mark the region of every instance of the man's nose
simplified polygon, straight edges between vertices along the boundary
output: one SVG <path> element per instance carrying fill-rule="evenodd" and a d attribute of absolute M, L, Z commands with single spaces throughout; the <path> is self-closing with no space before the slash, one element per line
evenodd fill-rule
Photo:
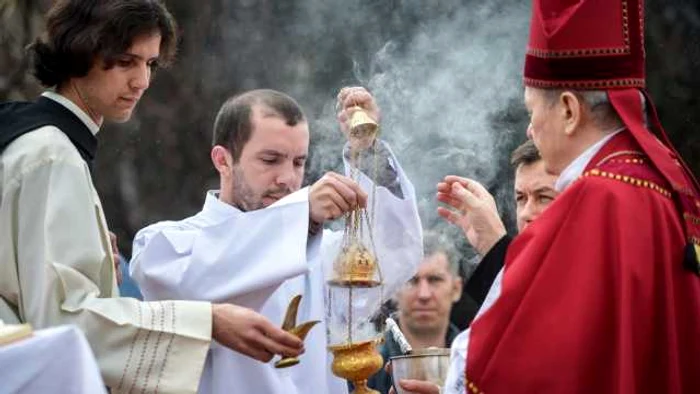
<path fill-rule="evenodd" d="M 432 289 L 428 281 L 424 280 L 420 280 L 418 286 L 418 298 L 421 299 L 429 299 L 432 295 Z"/>
<path fill-rule="evenodd" d="M 297 175 L 293 164 L 288 164 L 281 167 L 278 174 L 276 178 L 276 182 L 277 186 L 282 186 L 290 188 L 296 179 Z"/>
<path fill-rule="evenodd" d="M 523 208 L 521 215 L 521 221 L 526 224 L 528 224 L 533 221 L 536 217 L 536 205 L 533 201 L 533 199 L 529 199 Z"/>
<path fill-rule="evenodd" d="M 140 90 L 145 90 L 149 87 L 151 78 L 151 69 L 149 65 L 144 63 L 136 67 L 130 81 L 130 88 Z"/>

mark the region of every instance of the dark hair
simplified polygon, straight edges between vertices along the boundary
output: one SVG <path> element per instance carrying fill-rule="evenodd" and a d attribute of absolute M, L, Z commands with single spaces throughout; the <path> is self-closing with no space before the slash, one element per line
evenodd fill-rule
<path fill-rule="evenodd" d="M 138 37 L 158 32 L 161 37 L 159 63 L 166 66 L 174 59 L 177 43 L 176 24 L 172 16 L 160 0 L 58 0 L 48 12 L 45 33 L 28 47 L 33 75 L 46 87 L 58 86 L 71 78 L 84 76 L 89 72 L 98 56 L 103 59 L 107 69 L 113 67 L 116 61 L 116 57 L 126 52 Z"/>
<path fill-rule="evenodd" d="M 529 165 L 537 162 L 541 160 L 540 154 L 537 148 L 532 140 L 528 139 L 527 141 L 516 148 L 512 153 L 510 162 L 513 167 L 517 168 L 521 165 Z"/>
<path fill-rule="evenodd" d="M 243 148 L 250 138 L 252 133 L 253 127 L 251 120 L 252 106 L 257 105 L 262 106 L 264 110 L 269 111 L 269 115 L 283 118 L 288 126 L 293 126 L 306 120 L 301 108 L 295 100 L 286 94 L 277 91 L 266 89 L 260 89 L 246 92 L 229 98 L 221 107 L 215 120 L 213 132 L 213 145 L 221 145 L 230 150 L 235 164 L 240 158 Z"/>

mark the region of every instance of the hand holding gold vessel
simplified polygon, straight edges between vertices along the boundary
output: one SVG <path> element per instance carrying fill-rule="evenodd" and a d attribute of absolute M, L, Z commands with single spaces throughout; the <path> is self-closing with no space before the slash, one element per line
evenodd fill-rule
<path fill-rule="evenodd" d="M 339 91 L 337 105 L 338 115 L 338 120 L 344 133 L 347 137 L 352 147 L 357 150 L 361 150 L 366 149 L 373 145 L 378 133 L 379 109 L 373 96 L 363 87 L 344 87 Z"/>
<path fill-rule="evenodd" d="M 286 312 L 282 327 L 282 329 L 294 335 L 303 341 L 308 333 L 319 321 L 308 321 L 298 325 L 296 323 L 298 308 L 301 301 L 302 295 L 297 295 L 291 300 Z M 275 363 L 275 368 L 286 368 L 298 364 L 300 360 L 296 357 L 290 357 L 288 356 L 281 359 Z"/>

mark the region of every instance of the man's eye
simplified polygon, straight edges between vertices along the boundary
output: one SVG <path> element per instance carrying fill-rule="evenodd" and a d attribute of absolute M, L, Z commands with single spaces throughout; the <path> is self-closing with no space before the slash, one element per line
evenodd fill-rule
<path fill-rule="evenodd" d="M 544 203 L 548 203 L 554 200 L 551 196 L 541 195 L 539 198 L 540 202 Z"/>
<path fill-rule="evenodd" d="M 119 67 L 129 67 L 132 63 L 131 59 L 118 59 L 117 62 L 116 62 Z"/>
<path fill-rule="evenodd" d="M 305 165 L 305 161 L 303 160 L 297 160 L 299 161 L 295 161 L 294 164 L 295 167 L 303 167 Z"/>
<path fill-rule="evenodd" d="M 149 62 L 148 65 L 151 70 L 155 70 L 158 69 L 159 65 L 159 62 L 154 60 L 154 61 Z"/>
<path fill-rule="evenodd" d="M 267 164 L 275 164 L 277 161 L 277 159 L 271 158 L 261 158 L 262 161 Z"/>

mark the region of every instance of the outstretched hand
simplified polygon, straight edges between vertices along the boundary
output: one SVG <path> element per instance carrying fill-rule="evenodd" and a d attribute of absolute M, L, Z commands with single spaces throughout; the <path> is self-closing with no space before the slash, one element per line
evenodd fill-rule
<path fill-rule="evenodd" d="M 437 185 L 437 200 L 453 208 L 438 207 L 438 214 L 450 222 L 460 227 L 463 231 L 468 241 L 483 257 L 506 233 L 505 227 L 499 216 L 494 198 L 481 184 L 471 179 L 450 175 Z"/>

